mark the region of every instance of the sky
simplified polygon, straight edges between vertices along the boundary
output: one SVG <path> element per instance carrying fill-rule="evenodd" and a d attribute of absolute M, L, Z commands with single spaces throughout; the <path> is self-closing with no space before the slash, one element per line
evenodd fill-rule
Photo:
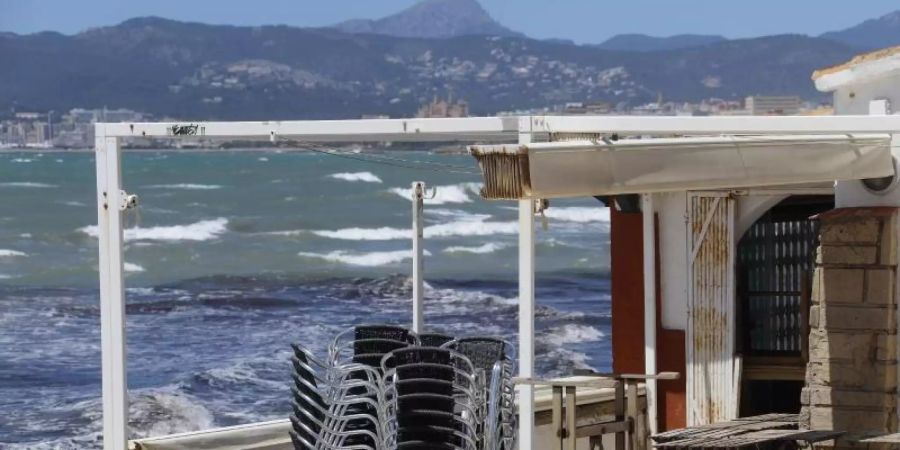
<path fill-rule="evenodd" d="M 580 43 L 598 43 L 619 33 L 639 33 L 661 36 L 685 33 L 715 34 L 738 38 L 784 33 L 819 34 L 823 32 L 845 28 L 900 8 L 898 0 L 547 0 L 481 0 L 482 4 L 495 19 L 508 27 L 536 38 L 555 38 L 570 39 Z M 93 27 L 112 25 L 133 17 L 151 15 L 180 20 L 218 24 L 247 25 L 285 24 L 295 26 L 323 26 L 354 18 L 380 18 L 414 4 L 417 0 L 141 0 L 0 0 L 0 30 L 24 34 L 48 30 L 71 34 Z"/>

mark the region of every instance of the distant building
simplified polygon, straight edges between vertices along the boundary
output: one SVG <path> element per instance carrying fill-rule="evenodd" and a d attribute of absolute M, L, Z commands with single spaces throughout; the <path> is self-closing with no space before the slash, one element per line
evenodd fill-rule
<path fill-rule="evenodd" d="M 748 96 L 745 101 L 745 109 L 752 115 L 795 115 L 800 112 L 802 104 L 800 97 L 796 96 Z"/>
<path fill-rule="evenodd" d="M 438 99 L 436 96 L 431 103 L 422 106 L 417 113 L 415 117 L 424 118 L 452 118 L 467 117 L 469 113 L 467 102 L 461 100 L 454 102 L 451 96 L 448 100 Z"/>
<path fill-rule="evenodd" d="M 611 104 L 604 102 L 592 102 L 588 103 L 582 102 L 569 102 L 564 105 L 563 114 L 570 115 L 596 115 L 609 114 L 612 110 Z"/>

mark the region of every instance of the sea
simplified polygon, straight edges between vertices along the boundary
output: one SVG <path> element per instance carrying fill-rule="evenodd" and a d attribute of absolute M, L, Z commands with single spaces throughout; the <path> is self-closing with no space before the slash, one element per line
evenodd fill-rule
<path fill-rule="evenodd" d="M 125 190 L 140 197 L 140 207 L 126 213 L 125 252 L 130 437 L 138 438 L 284 418 L 290 414 L 290 344 L 297 341 L 321 355 L 335 334 L 356 324 L 385 323 L 408 325 L 411 319 L 411 182 L 422 181 L 435 191 L 425 203 L 425 313 L 427 330 L 460 336 L 489 335 L 517 340 L 517 204 L 480 199 L 476 164 L 469 156 L 444 154 L 425 147 L 415 151 L 379 150 L 375 162 L 319 153 L 287 150 L 127 151 L 122 159 Z M 101 447 L 101 389 L 95 167 L 92 152 L 0 152 L 0 449 L 90 449 Z M 536 363 L 540 375 L 566 375 L 577 369 L 611 369 L 608 210 L 594 198 L 553 201 L 536 223 L 537 298 Z"/>

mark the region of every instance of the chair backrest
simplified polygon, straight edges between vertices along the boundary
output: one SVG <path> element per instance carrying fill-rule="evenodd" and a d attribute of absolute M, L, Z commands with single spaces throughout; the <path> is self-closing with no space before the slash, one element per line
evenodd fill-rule
<path fill-rule="evenodd" d="M 455 339 L 453 337 L 448 335 L 437 333 L 423 333 L 418 336 L 419 337 L 420 345 L 426 347 L 439 347 Z"/>
<path fill-rule="evenodd" d="M 471 337 L 458 339 L 447 344 L 446 347 L 452 349 L 468 358 L 476 369 L 482 370 L 489 374 L 496 362 L 508 359 L 509 346 L 506 342 L 498 338 L 484 337 Z"/>

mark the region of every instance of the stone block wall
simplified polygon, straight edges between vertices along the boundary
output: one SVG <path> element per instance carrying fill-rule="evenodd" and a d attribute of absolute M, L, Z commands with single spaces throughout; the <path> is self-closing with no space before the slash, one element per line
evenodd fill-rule
<path fill-rule="evenodd" d="M 838 445 L 851 445 L 855 436 L 898 431 L 897 390 L 898 369 L 896 308 L 897 264 L 897 208 L 847 208 L 821 214 L 820 245 L 816 257 L 816 267 L 813 278 L 810 314 L 809 357 L 806 372 L 806 386 L 802 392 L 801 426 L 810 429 L 835 429 L 852 433 Z"/>

